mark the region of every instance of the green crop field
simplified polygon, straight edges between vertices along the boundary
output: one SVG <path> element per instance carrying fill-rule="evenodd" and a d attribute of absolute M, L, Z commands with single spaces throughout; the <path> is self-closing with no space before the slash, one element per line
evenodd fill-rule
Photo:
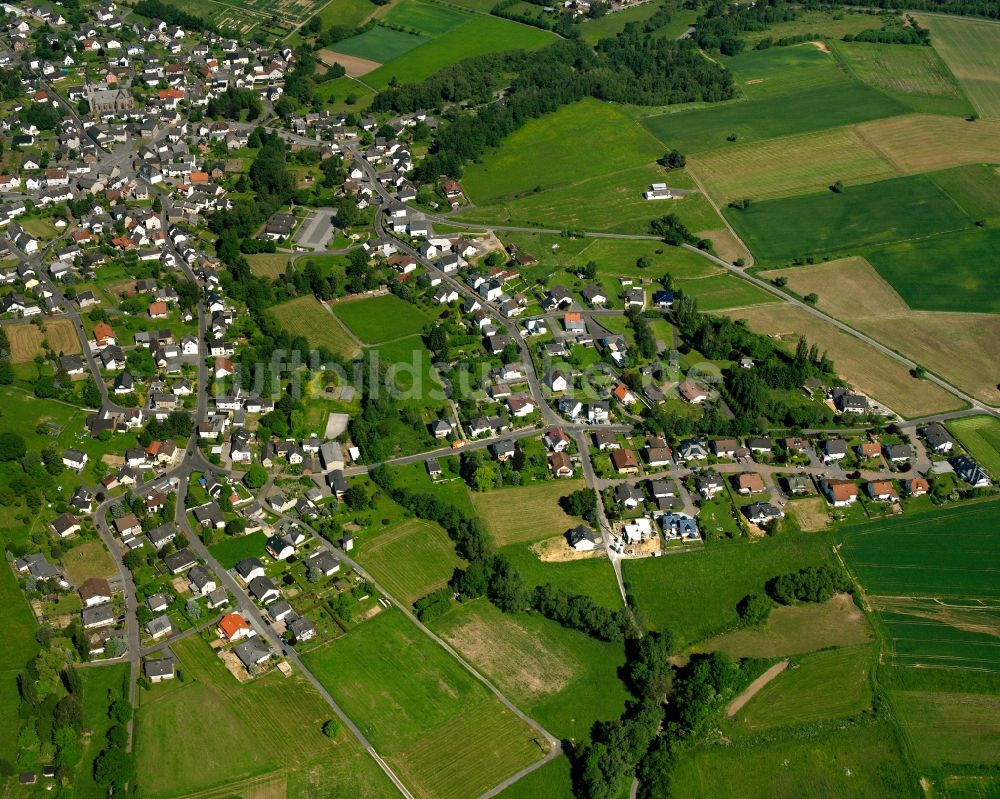
<path fill-rule="evenodd" d="M 555 112 L 529 122 L 504 140 L 500 147 L 486 156 L 482 164 L 471 164 L 464 174 L 463 187 L 476 204 L 483 204 L 501 199 L 510 200 L 535 191 L 537 187 L 549 189 L 651 164 L 664 153 L 662 145 L 615 106 L 588 99 L 561 108 Z M 614 141 L 601 158 L 584 158 L 575 140 L 584 129 L 592 139 Z M 635 186 L 639 195 L 647 188 L 648 180 Z"/>
<path fill-rule="evenodd" d="M 896 742 L 896 734 L 888 721 L 838 729 L 828 729 L 817 735 L 791 738 L 771 737 L 755 745 L 733 746 L 723 743 L 698 747 L 680 757 L 671 778 L 671 794 L 688 799 L 714 799 L 725 796 L 770 797 L 774 799 L 827 799 L 834 796 L 844 799 L 906 799 L 920 795 L 920 789 L 906 767 L 903 754 Z"/>
<path fill-rule="evenodd" d="M 976 776 L 946 777 L 940 786 L 942 793 L 943 799 L 1000 799 L 1000 778 Z"/>
<path fill-rule="evenodd" d="M 272 307 L 271 311 L 284 328 L 292 335 L 305 337 L 311 347 L 324 347 L 349 359 L 358 353 L 359 348 L 357 343 L 334 316 L 312 294 L 291 300 Z"/>
<path fill-rule="evenodd" d="M 542 796 L 548 799 L 574 799 L 570 762 L 566 756 L 563 754 L 552 761 L 516 782 L 498 795 L 498 799 L 537 799 Z"/>
<path fill-rule="evenodd" d="M 583 634 L 563 627 L 536 614 L 504 614 L 483 598 L 462 605 L 430 626 L 488 677 L 513 701 L 559 738 L 579 740 L 588 737 L 593 721 L 618 717 L 625 704 L 628 692 L 616 673 L 624 661 L 624 650 L 620 644 L 601 642 Z"/>
<path fill-rule="evenodd" d="M 994 168 L 983 164 L 971 164 L 929 174 L 928 176 L 937 186 L 947 193 L 970 218 L 978 220 L 1000 217 L 1000 176 Z"/>
<path fill-rule="evenodd" d="M 227 569 L 233 568 L 238 562 L 246 558 L 253 557 L 259 558 L 264 554 L 267 537 L 261 530 L 248 535 L 235 537 L 229 537 L 217 544 L 210 547 L 210 551 L 223 567 Z"/>
<path fill-rule="evenodd" d="M 440 525 L 418 519 L 414 519 L 384 530 L 374 537 L 365 537 L 359 544 L 356 558 L 394 597 L 408 603 L 446 585 L 455 568 L 463 564 L 454 552 L 454 545 Z"/>
<path fill-rule="evenodd" d="M 986 228 L 898 243 L 870 250 L 865 256 L 884 279 L 888 281 L 912 310 L 995 313 L 1000 313 L 1000 295 L 993 289 L 1000 278 L 1000 261 L 995 257 L 1000 248 L 1000 229 Z"/>
<path fill-rule="evenodd" d="M 785 671 L 762 688 L 735 717 L 735 729 L 744 732 L 755 732 L 851 716 L 871 707 L 872 693 L 869 676 L 874 660 L 875 651 L 871 645 L 822 651 L 796 658 Z"/>
<path fill-rule="evenodd" d="M 1000 738 L 1000 697 L 975 694 L 894 691 L 889 694 L 892 704 L 902 725 L 919 765 L 925 767 L 962 765 L 996 767 L 999 755 L 996 743 Z"/>
<path fill-rule="evenodd" d="M 737 625 L 736 604 L 747 594 L 761 591 L 769 578 L 808 566 L 829 562 L 832 558 L 831 538 L 821 532 L 755 541 L 711 544 L 702 550 L 657 559 L 625 560 L 622 566 L 626 586 L 653 629 L 671 628 L 682 644 L 690 644 Z"/>
<path fill-rule="evenodd" d="M 581 519 L 566 514 L 559 505 L 559 499 L 587 486 L 583 480 L 556 480 L 538 484 L 471 494 L 474 506 L 485 522 L 496 546 L 528 541 L 534 541 L 562 534 L 572 527 L 581 523 Z"/>
<path fill-rule="evenodd" d="M 911 176 L 857 186 L 849 185 L 840 193 L 826 191 L 798 197 L 763 201 L 743 210 L 727 210 L 727 217 L 750 248 L 763 261 L 786 261 L 800 256 L 857 251 L 861 247 L 968 228 L 972 223 L 942 190 L 924 176 Z"/>
<path fill-rule="evenodd" d="M 334 25 L 346 25 L 354 27 L 359 25 L 376 10 L 370 0 L 331 0 L 318 13 L 324 29 L 328 28 Z"/>
<path fill-rule="evenodd" d="M 83 723 L 92 729 L 93 733 L 81 742 L 84 753 L 76 768 L 74 777 L 73 796 L 82 799 L 102 799 L 107 796 L 106 789 L 98 785 L 94 779 L 93 772 L 94 761 L 105 746 L 106 736 L 112 725 L 108 710 L 115 699 L 127 698 L 126 690 L 130 677 L 129 664 L 118 664 L 77 670 L 83 685 Z"/>
<path fill-rule="evenodd" d="M 1000 502 L 984 502 L 863 524 L 845 531 L 842 555 L 867 592 L 888 636 L 886 660 L 895 665 L 1000 672 L 1000 653 L 995 642 L 1000 630 L 1000 586 L 994 577 L 1000 566 L 997 543 L 1000 532 Z"/>
<path fill-rule="evenodd" d="M 320 728 L 334 714 L 311 685 L 301 676 L 286 677 L 275 671 L 242 684 L 233 677 L 203 639 L 194 637 L 171 644 L 186 679 L 140 691 L 136 723 L 136 751 L 139 780 L 147 797 L 171 797 L 235 783 L 246 778 L 278 773 L 282 780 L 293 771 L 303 775 L 321 769 L 329 790 L 340 795 L 389 796 L 395 791 L 392 785 L 350 734 L 343 730 L 335 740 L 325 737 Z"/>
<path fill-rule="evenodd" d="M 995 417 L 985 416 L 975 416 L 952 420 L 946 426 L 958 440 L 969 452 L 996 480 L 1000 480 L 1000 422 Z"/>
<path fill-rule="evenodd" d="M 918 112 L 949 114 L 965 116 L 972 112 L 972 106 L 965 98 L 956 80 L 932 47 L 903 47 L 886 44 L 862 42 L 836 42 L 834 51 L 840 60 L 857 78 L 874 87 L 883 90 Z"/>
<path fill-rule="evenodd" d="M 383 19 L 388 22 L 401 27 L 413 29 L 430 36 L 439 36 L 461 25 L 471 18 L 468 14 L 443 5 L 415 0 L 403 0 L 403 2 L 393 5 Z"/>
<path fill-rule="evenodd" d="M 337 303 L 331 306 L 336 316 L 365 344 L 377 344 L 412 335 L 421 332 L 429 320 L 416 306 L 391 294 L 386 294 L 381 296 Z"/>
<path fill-rule="evenodd" d="M 838 83 L 786 93 L 775 93 L 756 99 L 728 103 L 715 107 L 673 112 L 644 118 L 641 123 L 666 145 L 693 154 L 731 145 L 726 138 L 735 134 L 737 144 L 757 140 L 816 131 L 901 114 L 907 110 L 902 104 L 886 95 L 859 82 L 846 77 Z"/>
<path fill-rule="evenodd" d="M 377 88 L 385 88 L 394 77 L 404 83 L 419 82 L 441 69 L 464 59 L 488 53 L 519 49 L 534 50 L 554 42 L 554 35 L 542 30 L 495 17 L 477 15 L 470 19 L 425 43 L 393 58 L 390 62 L 364 76 L 364 82 Z M 340 42 L 333 48 L 340 52 Z"/>
<path fill-rule="evenodd" d="M 994 22 L 927 15 L 918 17 L 920 23 L 931 30 L 934 47 L 944 60 L 957 79 L 980 116 L 986 119 L 1000 119 L 1000 26 Z"/>
<path fill-rule="evenodd" d="M 478 795 L 543 755 L 532 730 L 517 719 L 477 680 L 397 610 L 385 610 L 341 638 L 304 656 L 306 663 L 418 797 L 452 798 Z"/>
<path fill-rule="evenodd" d="M 380 63 L 384 63 L 396 58 L 428 41 L 428 37 L 399 31 L 385 27 L 376 25 L 363 33 L 337 42 L 335 46 L 335 52 L 359 57 Z"/>
<path fill-rule="evenodd" d="M 702 278 L 674 280 L 674 287 L 681 290 L 697 299 L 699 309 L 706 312 L 780 301 L 777 297 L 731 274 L 722 274 Z"/>

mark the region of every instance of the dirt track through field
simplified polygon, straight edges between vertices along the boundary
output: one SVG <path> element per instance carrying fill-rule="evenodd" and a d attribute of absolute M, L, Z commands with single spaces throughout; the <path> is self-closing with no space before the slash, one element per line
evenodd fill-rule
<path fill-rule="evenodd" d="M 771 667 L 749 685 L 746 690 L 731 703 L 726 710 L 726 716 L 730 718 L 734 716 L 762 689 L 786 669 L 789 663 L 787 659 Z"/>

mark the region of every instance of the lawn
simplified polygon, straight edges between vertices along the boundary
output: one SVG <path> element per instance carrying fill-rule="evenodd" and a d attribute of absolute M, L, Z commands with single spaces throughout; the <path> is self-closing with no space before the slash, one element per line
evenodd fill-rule
<path fill-rule="evenodd" d="M 130 670 L 127 663 L 91 668 L 82 668 L 77 670 L 83 685 L 83 723 L 94 731 L 81 742 L 83 755 L 75 770 L 73 796 L 79 799 L 103 799 L 107 794 L 106 790 L 98 785 L 93 778 L 93 764 L 97 756 L 105 746 L 107 732 L 112 725 L 109 715 L 109 708 L 114 700 L 127 697 L 126 692 L 130 677 Z"/>
<path fill-rule="evenodd" d="M 324 778 L 333 794 L 384 797 L 395 791 L 376 765 L 345 730 L 335 739 L 326 738 L 320 728 L 334 713 L 302 676 L 285 677 L 275 670 L 244 684 L 237 682 L 202 638 L 192 637 L 170 645 L 178 658 L 185 681 L 156 686 L 149 691 L 141 691 L 136 720 L 136 747 L 138 776 L 146 797 L 168 797 L 225 786 L 250 778 L 281 772 L 281 776 L 313 769 L 322 761 Z M 170 774 L 170 781 L 163 781 L 163 774 Z"/>
<path fill-rule="evenodd" d="M 462 562 L 455 553 L 454 544 L 438 524 L 418 519 L 413 519 L 388 528 L 372 537 L 364 537 L 359 543 L 356 558 L 395 598 L 410 603 L 447 584 L 454 571 Z"/>
<path fill-rule="evenodd" d="M 879 273 L 893 286 L 910 308 L 920 311 L 950 311 L 962 313 L 1000 313 L 1000 295 L 993 289 L 1000 280 L 1000 262 L 995 258 L 1000 246 L 1000 229 L 986 228 L 903 242 L 870 250 L 865 255 Z"/>
<path fill-rule="evenodd" d="M 698 747 L 683 755 L 674 770 L 671 782 L 672 795 L 693 799 L 715 799 L 726 796 L 768 797 L 772 799 L 824 799 L 835 796 L 844 799 L 903 799 L 921 795 L 916 780 L 909 772 L 890 721 L 826 730 L 818 735 L 791 738 L 771 737 L 754 746 L 746 745 L 736 747 L 722 743 Z"/>
<path fill-rule="evenodd" d="M 230 569 L 243 559 L 253 557 L 260 558 L 264 553 L 267 537 L 261 530 L 244 536 L 229 537 L 209 548 L 214 558 L 226 569 Z"/>
<path fill-rule="evenodd" d="M 997 742 L 1000 738 L 1000 697 L 960 693 L 937 693 L 902 691 L 892 691 L 889 696 L 920 767 L 950 766 L 961 765 L 996 767 L 998 759 Z"/>
<path fill-rule="evenodd" d="M 787 669 L 760 690 L 734 718 L 735 729 L 742 732 L 755 732 L 852 716 L 870 707 L 872 696 L 869 673 L 873 665 L 875 652 L 871 644 L 818 652 L 796 658 Z"/>
<path fill-rule="evenodd" d="M 681 644 L 692 644 L 737 625 L 736 603 L 749 593 L 761 591 L 769 578 L 807 566 L 830 562 L 832 558 L 831 537 L 822 532 L 762 539 L 751 543 L 742 541 L 709 545 L 703 549 L 666 557 L 624 561 L 622 565 L 626 586 L 653 629 L 669 628 L 677 635 Z"/>
<path fill-rule="evenodd" d="M 286 330 L 292 335 L 305 337 L 311 347 L 323 347 L 348 359 L 353 358 L 360 350 L 357 342 L 330 311 L 312 295 L 306 295 L 272 307 L 271 311 Z"/>
<path fill-rule="evenodd" d="M 930 47 L 916 47 L 864 42 L 835 42 L 834 51 L 840 61 L 858 78 L 868 84 L 889 94 L 917 111 L 965 116 L 972 112 L 972 107 L 963 94 L 956 80 L 938 54 Z"/>
<path fill-rule="evenodd" d="M 702 153 L 690 160 L 690 167 L 703 181 L 707 192 L 720 203 L 746 198 L 757 200 L 788 196 L 827 188 L 839 179 L 852 185 L 893 177 L 897 170 L 850 126 L 722 147 Z"/>
<path fill-rule="evenodd" d="M 802 196 L 756 202 L 744 210 L 727 210 L 727 218 L 760 261 L 781 262 L 810 255 L 857 252 L 858 248 L 969 228 L 972 223 L 951 198 L 924 176 L 910 176 L 861 185 L 848 185 L 839 193 L 828 190 Z"/>
<path fill-rule="evenodd" d="M 305 662 L 417 796 L 445 799 L 478 795 L 543 755 L 532 730 L 517 719 L 472 675 L 398 611 L 390 610 L 380 613 L 341 638 L 306 655 Z"/>
<path fill-rule="evenodd" d="M 985 416 L 975 416 L 948 421 L 947 426 L 966 450 L 996 479 L 1000 479 L 1000 422 L 995 417 Z"/>
<path fill-rule="evenodd" d="M 844 532 L 842 555 L 870 597 L 888 636 L 886 660 L 896 665 L 1000 672 L 1000 655 L 995 644 L 1000 625 L 1000 586 L 994 578 L 1000 566 L 997 543 L 1000 532 L 1000 504 L 994 501 L 933 510 L 919 515 L 886 519 L 853 527 Z"/>
<path fill-rule="evenodd" d="M 841 594 L 823 603 L 807 603 L 775 607 L 764 625 L 740 628 L 701 642 L 694 648 L 701 652 L 723 651 L 735 658 L 746 657 L 771 658 L 792 656 L 830 647 L 844 647 L 862 643 L 871 639 L 871 633 L 866 618 L 847 594 Z"/>
<path fill-rule="evenodd" d="M 89 577 L 110 578 L 117 574 L 117 565 L 101 540 L 91 540 L 82 543 L 67 551 L 62 557 L 62 564 L 72 584 L 79 586 Z"/>
<path fill-rule="evenodd" d="M 1000 119 L 1000 27 L 993 22 L 927 15 L 918 17 L 920 23 L 931 30 L 934 46 L 963 88 L 979 115 L 986 119 Z"/>
<path fill-rule="evenodd" d="M 519 49 L 532 50 L 542 47 L 556 40 L 552 33 L 496 17 L 477 15 L 472 18 L 396 57 L 381 67 L 364 76 L 364 82 L 376 88 L 385 88 L 394 77 L 405 83 L 418 83 L 441 69 L 464 59 L 488 53 Z M 442 9 L 459 16 L 458 12 L 447 9 Z M 340 50 L 340 42 L 333 48 Z"/>
<path fill-rule="evenodd" d="M 624 650 L 621 644 L 603 642 L 561 626 L 536 614 L 504 614 L 483 598 L 462 605 L 430 625 L 453 647 L 494 682 L 500 690 L 559 738 L 579 740 L 588 736 L 593 721 L 618 717 L 629 695 L 616 672 L 624 662 Z"/>
<path fill-rule="evenodd" d="M 376 25 L 363 33 L 337 42 L 334 47 L 335 52 L 359 57 L 382 63 L 390 61 L 428 41 L 428 37 L 395 30 L 382 26 Z"/>
<path fill-rule="evenodd" d="M 663 144 L 689 154 L 700 153 L 730 144 L 726 138 L 735 135 L 737 144 L 757 140 L 804 133 L 898 115 L 907 110 L 903 104 L 868 86 L 845 76 L 824 86 L 808 86 L 796 91 L 769 94 L 756 99 L 737 101 L 713 107 L 678 111 L 644 118 L 642 122 Z"/>
<path fill-rule="evenodd" d="M 566 514 L 559 505 L 559 499 L 587 486 L 583 480 L 559 480 L 524 486 L 471 494 L 472 501 L 480 517 L 484 520 L 496 546 L 503 546 L 514 543 L 534 541 L 559 535 L 581 523 L 581 519 Z"/>
<path fill-rule="evenodd" d="M 726 312 L 733 318 L 746 320 L 752 330 L 772 337 L 792 351 L 801 335 L 808 343 L 817 345 L 820 351 L 827 351 L 838 374 L 858 389 L 881 402 L 906 417 L 914 417 L 961 408 L 962 404 L 958 398 L 928 381 L 915 379 L 904 365 L 830 323 L 803 310 L 787 304 L 768 304 Z"/>
<path fill-rule="evenodd" d="M 817 308 L 845 322 L 944 377 L 958 387 L 991 404 L 1000 404 L 1000 393 L 993 371 L 996 343 L 1000 338 L 1000 315 L 913 311 L 893 287 L 862 257 L 852 257 L 814 265 L 762 272 L 758 276 L 770 279 L 785 277 L 789 289 L 803 297 L 813 292 L 818 295 Z M 962 267 L 955 263 L 955 271 Z"/>
<path fill-rule="evenodd" d="M 428 317 L 414 305 L 391 294 L 386 294 L 381 296 L 335 303 L 331 307 L 338 318 L 365 344 L 378 344 L 412 335 L 421 332 L 429 322 Z"/>

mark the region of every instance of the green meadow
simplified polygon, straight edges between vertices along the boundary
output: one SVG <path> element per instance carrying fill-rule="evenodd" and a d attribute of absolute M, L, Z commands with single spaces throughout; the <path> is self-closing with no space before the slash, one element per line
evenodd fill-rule
<path fill-rule="evenodd" d="M 351 55 L 382 63 L 390 61 L 428 41 L 428 37 L 396 30 L 377 25 L 364 32 L 336 43 L 335 52 Z"/>
<path fill-rule="evenodd" d="M 380 296 L 336 303 L 331 306 L 337 318 L 341 321 L 365 344 L 377 344 L 409 336 L 422 331 L 429 320 L 416 306 L 391 294 L 385 294 Z"/>

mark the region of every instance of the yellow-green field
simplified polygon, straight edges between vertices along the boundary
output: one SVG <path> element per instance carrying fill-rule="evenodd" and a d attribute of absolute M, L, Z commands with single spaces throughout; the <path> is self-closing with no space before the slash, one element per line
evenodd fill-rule
<path fill-rule="evenodd" d="M 44 353 L 43 342 L 47 341 L 50 348 L 56 355 L 65 354 L 76 354 L 82 352 L 80 341 L 72 322 L 68 319 L 52 319 L 44 322 L 43 327 L 27 322 L 11 324 L 4 327 L 11 346 L 11 360 L 15 363 L 22 363 L 30 361 L 37 355 Z"/>
<path fill-rule="evenodd" d="M 286 253 L 260 253 L 245 256 L 250 266 L 252 272 L 257 276 L 271 278 L 277 278 L 285 273 L 286 267 L 290 260 L 290 255 Z"/>
<path fill-rule="evenodd" d="M 419 519 L 412 519 L 386 531 L 359 546 L 358 560 L 396 598 L 409 603 L 447 584 L 455 568 L 462 564 L 454 552 L 454 545 L 439 525 Z"/>
<path fill-rule="evenodd" d="M 471 496 L 476 509 L 485 522 L 495 544 L 499 546 L 521 542 L 533 541 L 558 535 L 580 523 L 580 519 L 567 515 L 559 505 L 558 499 L 587 486 L 583 480 L 559 481 L 552 480 L 541 484 L 483 492 L 474 492 Z"/>
<path fill-rule="evenodd" d="M 285 329 L 294 336 L 301 335 L 314 347 L 324 347 L 349 359 L 353 358 L 360 350 L 358 343 L 335 316 L 311 294 L 285 302 L 270 309 Z"/>
<path fill-rule="evenodd" d="M 72 583 L 78 586 L 89 577 L 109 578 L 117 574 L 117 568 L 114 560 L 102 542 L 98 540 L 92 540 L 79 545 L 65 553 L 62 558 L 62 563 L 65 570 Z"/>
<path fill-rule="evenodd" d="M 868 122 L 855 126 L 855 130 L 870 147 L 880 154 L 902 174 L 912 174 L 976 163 L 995 163 L 1000 161 L 1000 121 L 982 120 L 971 122 L 955 117 L 921 114 L 913 114 Z"/>
<path fill-rule="evenodd" d="M 934 46 L 960 83 L 980 116 L 986 119 L 1000 119 L 1000 25 L 995 22 L 930 15 L 919 15 L 919 22 L 930 29 Z"/>

